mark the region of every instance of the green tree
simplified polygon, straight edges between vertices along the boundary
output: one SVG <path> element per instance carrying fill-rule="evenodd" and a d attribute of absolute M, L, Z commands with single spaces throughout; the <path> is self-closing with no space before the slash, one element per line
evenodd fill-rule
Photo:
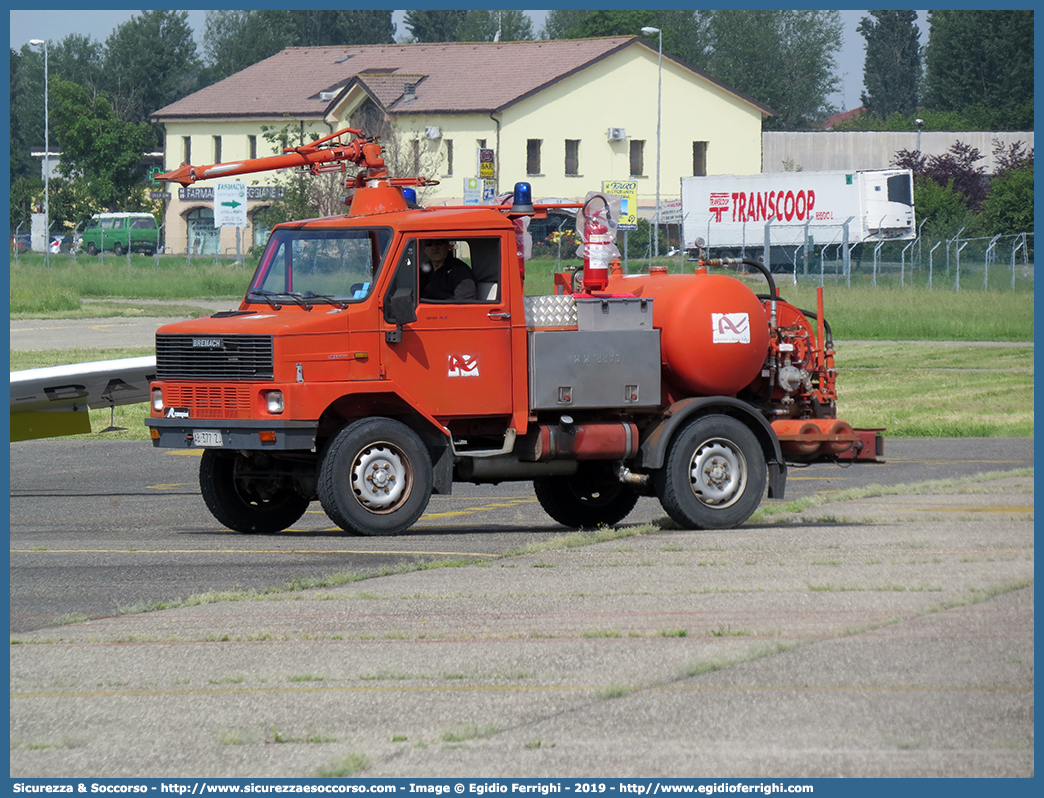
<path fill-rule="evenodd" d="M 987 235 L 1022 232 L 1032 232 L 1034 228 L 1034 154 L 1032 149 L 1027 151 L 1021 141 L 1006 148 L 995 140 L 994 155 L 999 168 L 990 181 L 989 191 L 983 203 L 979 221 L 983 233 Z"/>
<path fill-rule="evenodd" d="M 110 210 L 129 210 L 142 201 L 145 189 L 142 155 L 157 147 L 156 137 L 147 123 L 126 122 L 117 117 L 112 105 L 105 94 L 93 94 L 77 84 L 59 79 L 51 82 L 51 111 L 52 124 L 62 145 L 62 157 L 59 171 L 71 181 L 83 181 L 89 188 L 90 196 L 100 205 Z"/>
<path fill-rule="evenodd" d="M 132 122 L 146 122 L 152 113 L 194 91 L 197 87 L 200 70 L 193 33 L 187 22 L 187 11 L 152 10 L 143 12 L 118 26 L 106 41 L 105 73 L 107 78 L 106 88 L 112 100 L 112 108 L 121 119 Z"/>
<path fill-rule="evenodd" d="M 82 34 L 70 34 L 57 43 L 49 45 L 49 72 L 51 76 L 74 82 L 93 90 L 97 90 L 103 85 L 105 66 L 105 49 L 102 43 Z"/>
<path fill-rule="evenodd" d="M 23 45 L 20 52 L 10 49 L 10 127 L 9 138 L 10 158 L 9 165 L 11 186 L 18 180 L 40 177 L 40 172 L 30 155 L 31 146 L 44 146 L 43 97 L 43 57 L 32 51 L 28 45 Z M 14 204 L 14 193 L 12 188 L 12 204 Z"/>
<path fill-rule="evenodd" d="M 540 37 L 546 39 L 565 39 L 610 36 L 640 35 L 641 28 L 646 26 L 659 28 L 662 32 L 664 53 L 677 57 L 688 66 L 703 70 L 707 67 L 708 45 L 707 30 L 711 12 L 683 10 L 637 11 L 599 11 L 551 10 L 547 15 Z M 644 39 L 655 47 L 659 44 L 653 36 Z"/>
<path fill-rule="evenodd" d="M 550 40 L 574 38 L 579 38 L 579 35 L 571 35 L 571 33 L 590 12 L 582 10 L 570 9 L 554 9 L 549 10 L 540 33 L 540 38 Z"/>
<path fill-rule="evenodd" d="M 975 217 L 968 207 L 966 198 L 958 191 L 954 189 L 952 179 L 948 184 L 942 185 L 925 176 L 916 176 L 914 180 L 914 201 L 918 226 L 923 224 L 921 232 L 928 239 L 938 239 L 950 237 L 961 228 L 969 229 L 974 225 Z"/>
<path fill-rule="evenodd" d="M 616 36 L 639 35 L 642 27 L 647 26 L 656 27 L 656 12 L 649 10 L 598 10 L 589 12 L 582 17 L 571 30 L 567 38 L 582 38 Z"/>
<path fill-rule="evenodd" d="M 223 10 L 207 12 L 203 46 L 208 82 L 216 82 L 292 46 L 317 46 L 383 44 L 393 43 L 395 28 L 390 10 Z"/>
<path fill-rule="evenodd" d="M 919 31 L 916 24 L 917 14 L 912 10 L 888 11 L 869 11 L 870 16 L 862 18 L 857 30 L 866 39 L 866 55 L 864 65 L 864 84 L 866 89 L 861 95 L 861 101 L 869 113 L 884 119 L 893 113 L 911 114 L 917 109 L 917 90 L 921 73 Z"/>
<path fill-rule="evenodd" d="M 465 22 L 468 12 L 464 10 L 407 10 L 404 17 L 404 24 L 409 30 L 413 41 L 431 43 L 460 41 L 459 32 Z"/>
<path fill-rule="evenodd" d="M 221 10 L 206 12 L 203 45 L 204 58 L 207 64 L 206 81 L 212 83 L 223 79 L 281 51 L 291 44 L 291 11 Z"/>
<path fill-rule="evenodd" d="M 711 14 L 708 30 L 711 51 L 707 68 L 710 74 L 740 92 L 770 107 L 776 115 L 765 122 L 767 128 L 798 129 L 813 124 L 833 111 L 826 98 L 837 89 L 836 54 L 840 51 L 842 27 L 838 11 L 769 10 L 746 11 L 720 10 Z"/>
<path fill-rule="evenodd" d="M 485 10 L 469 10 L 457 33 L 459 41 L 475 41 L 479 42 L 532 40 L 534 36 L 531 18 L 522 11 L 518 10 L 493 11 Z"/>
<path fill-rule="evenodd" d="M 933 10 L 928 12 L 929 38 L 925 53 L 926 106 L 938 111 L 961 111 L 975 105 L 991 109 L 1012 109 L 1032 101 L 1034 86 L 1034 12 L 1030 10 L 999 11 L 983 10 Z"/>

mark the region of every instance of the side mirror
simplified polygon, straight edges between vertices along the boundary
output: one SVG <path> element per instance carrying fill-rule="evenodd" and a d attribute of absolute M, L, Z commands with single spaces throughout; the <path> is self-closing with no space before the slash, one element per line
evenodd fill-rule
<path fill-rule="evenodd" d="M 402 339 L 402 326 L 417 321 L 416 308 L 412 287 L 405 286 L 396 289 L 386 300 L 384 314 L 386 322 L 396 324 L 396 331 L 386 331 L 386 343 L 399 343 Z"/>

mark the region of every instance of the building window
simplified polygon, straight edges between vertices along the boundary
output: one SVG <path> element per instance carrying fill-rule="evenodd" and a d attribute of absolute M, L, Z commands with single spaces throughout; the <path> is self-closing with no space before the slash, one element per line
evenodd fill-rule
<path fill-rule="evenodd" d="M 444 139 L 444 143 L 446 156 L 446 166 L 445 173 L 448 177 L 453 175 L 453 141 L 448 139 Z"/>
<path fill-rule="evenodd" d="M 579 175 L 579 150 L 580 140 L 565 140 L 565 174 L 574 176 Z"/>
<path fill-rule="evenodd" d="M 222 160 L 222 147 L 221 136 L 214 135 L 213 138 L 213 155 L 214 163 L 220 163 Z"/>
<path fill-rule="evenodd" d="M 183 158 L 182 163 L 191 164 L 191 136 L 183 136 Z"/>
<path fill-rule="evenodd" d="M 248 135 L 248 156 L 251 160 L 257 158 L 257 139 L 256 135 Z"/>
<path fill-rule="evenodd" d="M 630 140 L 630 172 L 631 176 L 642 176 L 645 174 L 644 169 L 644 152 L 645 140 Z"/>
<path fill-rule="evenodd" d="M 694 141 L 692 146 L 693 152 L 693 176 L 703 176 L 707 175 L 707 150 L 708 142 L 704 141 Z"/>
<path fill-rule="evenodd" d="M 527 175 L 537 175 L 541 173 L 541 146 L 542 140 L 534 139 L 529 139 L 527 142 Z"/>
<path fill-rule="evenodd" d="M 477 140 L 477 148 L 479 149 L 483 149 L 487 148 L 487 140 L 485 139 L 481 139 Z"/>
<path fill-rule="evenodd" d="M 218 254 L 220 247 L 220 229 L 214 226 L 214 213 L 212 208 L 195 208 L 186 215 L 188 243 L 188 252 L 194 255 L 213 254 Z"/>

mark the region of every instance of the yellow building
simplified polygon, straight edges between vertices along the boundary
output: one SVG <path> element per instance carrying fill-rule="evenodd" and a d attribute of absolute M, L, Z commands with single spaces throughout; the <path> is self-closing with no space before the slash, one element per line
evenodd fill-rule
<path fill-rule="evenodd" d="M 493 152 L 493 178 L 486 192 L 507 193 L 518 180 L 532 183 L 534 197 L 578 199 L 607 181 L 636 182 L 640 215 L 651 217 L 657 192 L 657 50 L 636 36 L 576 40 L 290 48 L 156 112 L 152 119 L 165 127 L 166 168 L 171 171 L 183 163 L 203 165 L 277 153 L 264 131 L 287 129 L 295 143 L 351 126 L 379 136 L 393 176 L 421 174 L 441 181 L 421 194 L 423 204 L 462 204 L 466 179 L 479 177 L 479 150 Z M 664 54 L 662 62 L 662 104 L 659 191 L 662 203 L 679 197 L 681 177 L 697 174 L 747 174 L 761 171 L 761 121 L 771 110 Z M 236 252 L 236 229 L 213 227 L 213 181 L 203 181 L 185 190 L 170 183 L 165 226 L 167 252 Z M 248 185 L 247 220 L 276 197 L 284 178 L 277 172 L 241 177 Z M 262 241 L 267 231 L 250 227 L 239 232 L 241 249 Z"/>

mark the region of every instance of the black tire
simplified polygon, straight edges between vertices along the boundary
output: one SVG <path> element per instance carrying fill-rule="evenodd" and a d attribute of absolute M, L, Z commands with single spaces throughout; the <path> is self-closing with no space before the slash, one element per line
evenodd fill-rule
<path fill-rule="evenodd" d="M 200 467 L 199 478 L 202 496 L 209 510 L 220 523 L 232 530 L 245 533 L 272 533 L 282 531 L 297 522 L 304 514 L 310 502 L 309 498 L 300 495 L 286 479 L 275 476 L 270 479 L 257 477 L 257 468 L 250 468 L 250 458 L 238 453 L 232 454 L 213 449 L 203 451 Z M 245 475 L 248 470 L 253 471 L 250 476 Z"/>
<path fill-rule="evenodd" d="M 737 419 L 722 415 L 707 415 L 694 420 L 678 431 L 669 445 L 663 467 L 654 474 L 653 481 L 657 496 L 670 517 L 683 528 L 702 529 L 722 529 L 735 527 L 745 522 L 759 505 L 766 486 L 767 469 L 762 449 L 754 433 Z"/>
<path fill-rule="evenodd" d="M 619 481 L 608 468 L 583 463 L 577 474 L 567 477 L 545 477 L 534 480 L 534 488 L 538 501 L 549 516 L 566 527 L 592 529 L 616 524 L 628 515 L 637 503 L 639 496 L 633 489 Z"/>
<path fill-rule="evenodd" d="M 87 250 L 89 255 L 94 256 L 98 254 L 98 248 L 94 242 L 90 242 L 87 246 Z"/>
<path fill-rule="evenodd" d="M 398 535 L 413 525 L 426 509 L 432 491 L 433 469 L 430 455 L 418 435 L 406 425 L 393 419 L 373 417 L 354 422 L 345 427 L 330 441 L 319 464 L 318 485 L 319 499 L 327 515 L 346 532 L 370 536 Z"/>
<path fill-rule="evenodd" d="M 118 241 L 113 244 L 113 251 L 115 255 L 119 256 L 124 253 L 124 249 L 121 243 Z"/>

